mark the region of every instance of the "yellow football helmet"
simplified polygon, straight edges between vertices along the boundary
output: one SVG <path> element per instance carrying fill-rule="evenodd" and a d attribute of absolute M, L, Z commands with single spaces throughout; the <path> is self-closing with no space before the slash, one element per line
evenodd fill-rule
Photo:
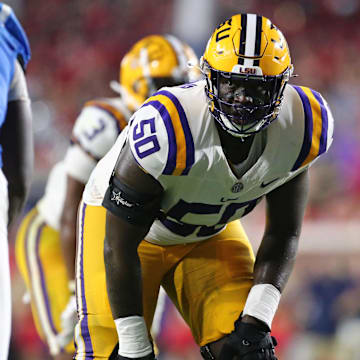
<path fill-rule="evenodd" d="M 217 121 L 221 124 L 222 128 L 234 136 L 243 137 L 253 134 L 263 129 L 276 119 L 280 111 L 284 89 L 293 71 L 288 45 L 281 31 L 267 18 L 253 14 L 237 14 L 219 25 L 209 39 L 205 52 L 201 60 L 201 69 L 207 80 L 206 91 L 209 101 L 210 110 Z M 246 103 L 236 102 L 236 91 L 247 99 Z M 224 83 L 229 93 L 224 97 L 220 90 Z"/>
<path fill-rule="evenodd" d="M 199 65 L 198 59 L 191 47 L 175 37 L 171 35 L 152 35 L 146 37 L 135 43 L 128 53 L 124 57 L 120 65 L 120 73 L 119 84 L 117 84 L 117 91 L 120 92 L 130 110 L 135 111 L 150 96 L 160 88 L 164 86 L 172 86 L 198 80 L 200 76 Z"/>

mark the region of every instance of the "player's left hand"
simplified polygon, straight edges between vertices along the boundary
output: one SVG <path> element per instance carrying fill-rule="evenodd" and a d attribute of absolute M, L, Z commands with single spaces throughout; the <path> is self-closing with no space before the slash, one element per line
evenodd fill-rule
<path fill-rule="evenodd" d="M 232 333 L 228 335 L 219 356 L 219 360 L 277 360 L 274 349 L 277 344 L 276 339 L 269 334 L 271 333 L 254 324 L 244 323 L 240 319 L 235 322 L 235 329 Z"/>
<path fill-rule="evenodd" d="M 70 297 L 68 304 L 61 315 L 61 333 L 60 331 L 56 337 L 58 345 L 63 348 L 72 341 L 74 334 L 74 329 L 78 319 L 77 317 L 76 300 L 75 294 Z"/>

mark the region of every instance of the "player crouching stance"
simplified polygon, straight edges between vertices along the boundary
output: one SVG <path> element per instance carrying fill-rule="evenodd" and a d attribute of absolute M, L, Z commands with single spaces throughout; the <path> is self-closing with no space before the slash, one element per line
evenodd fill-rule
<path fill-rule="evenodd" d="M 110 151 L 96 166 L 85 189 L 78 216 L 77 285 L 77 301 L 80 318 L 75 330 L 76 359 L 155 359 L 149 333 L 159 288 L 163 287 L 189 326 L 204 358 L 220 360 L 274 360 L 276 342 L 270 335 L 271 325 L 283 290 L 293 267 L 308 193 L 308 169 L 311 163 L 328 149 L 332 141 L 333 121 L 329 108 L 320 94 L 306 87 L 287 85 L 293 69 L 287 44 L 281 32 L 266 18 L 252 14 L 243 14 L 234 16 L 218 26 L 208 42 L 201 65 L 205 80 L 170 88 L 163 88 L 147 100 L 135 114 Z M 250 244 L 239 220 L 256 206 L 262 198 L 266 199 L 266 224 L 263 239 L 255 260 Z"/>

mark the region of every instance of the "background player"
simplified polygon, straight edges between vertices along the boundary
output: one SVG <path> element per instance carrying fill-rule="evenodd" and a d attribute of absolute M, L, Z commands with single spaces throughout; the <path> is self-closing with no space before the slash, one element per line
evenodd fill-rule
<path fill-rule="evenodd" d="M 136 113 L 113 147 L 94 170 L 85 189 L 79 210 L 77 266 L 77 299 L 80 318 L 75 331 L 77 349 L 76 358 L 154 359 L 148 334 L 155 308 L 158 289 L 162 285 L 190 327 L 205 359 L 275 359 L 274 350 L 276 343 L 270 336 L 271 324 L 294 262 L 308 193 L 308 168 L 332 143 L 333 121 L 329 108 L 320 94 L 306 87 L 286 85 L 294 70 L 284 35 L 268 19 L 254 14 L 238 14 L 220 24 L 210 38 L 202 60 L 202 70 L 207 79 L 188 85 L 163 89 L 151 97 Z M 264 235 L 255 261 L 251 247 L 238 219 L 251 211 L 264 196 L 266 200 L 266 225 Z"/>
<path fill-rule="evenodd" d="M 173 36 L 154 35 L 145 37 L 136 43 L 121 61 L 119 83 L 113 81 L 111 86 L 120 93 L 122 97 L 98 99 L 87 102 L 76 121 L 73 130 L 71 144 L 63 160 L 54 166 L 50 173 L 44 195 L 24 219 L 18 233 L 16 244 L 16 255 L 18 266 L 30 293 L 33 316 L 39 335 L 47 342 L 51 354 L 56 358 L 70 358 L 74 350 L 72 342 L 76 315 L 74 275 L 76 214 L 84 187 L 93 168 L 111 147 L 133 113 L 149 95 L 165 84 L 172 85 L 181 84 L 195 79 L 199 74 L 197 70 L 188 67 L 188 62 L 198 63 L 196 56 L 190 47 Z"/>
<path fill-rule="evenodd" d="M 0 3 L 0 130 L 0 257 L 0 317 L 1 321 L 0 332 L 0 360 L 7 359 L 11 327 L 11 293 L 8 251 L 8 227 L 20 213 L 25 202 L 30 187 L 33 165 L 33 145 L 31 109 L 24 72 L 30 57 L 30 47 L 25 33 L 12 10 L 8 5 Z"/>

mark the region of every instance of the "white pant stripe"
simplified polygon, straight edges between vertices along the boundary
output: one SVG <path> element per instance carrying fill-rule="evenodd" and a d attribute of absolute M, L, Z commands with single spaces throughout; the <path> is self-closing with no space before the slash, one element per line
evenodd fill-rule
<path fill-rule="evenodd" d="M 77 241 L 77 247 L 76 270 L 76 292 L 77 308 L 79 319 L 78 323 L 76 325 L 74 332 L 74 336 L 77 348 L 75 353 L 79 354 L 83 354 L 83 359 L 85 359 L 86 352 L 85 349 L 85 343 L 83 338 L 81 335 L 81 322 L 84 316 L 83 313 L 83 308 L 81 286 L 81 276 L 80 278 L 81 270 L 81 258 L 83 255 L 81 251 L 83 239 L 81 235 L 82 233 L 82 222 L 83 220 L 81 215 L 85 204 L 81 200 L 78 210 L 78 220 L 77 227 L 78 225 L 77 232 L 78 236 Z M 80 360 L 80 356 L 79 358 L 77 354 L 76 358 L 76 359 Z"/>

